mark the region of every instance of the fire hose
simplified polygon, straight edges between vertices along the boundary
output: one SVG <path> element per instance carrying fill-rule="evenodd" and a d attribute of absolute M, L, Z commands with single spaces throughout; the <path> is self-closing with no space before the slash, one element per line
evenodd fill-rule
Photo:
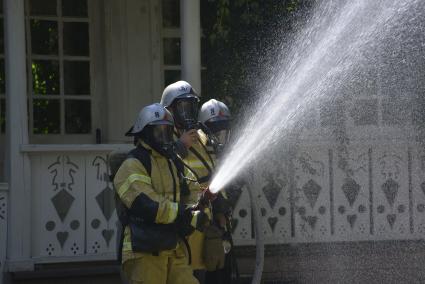
<path fill-rule="evenodd" d="M 261 211 L 258 205 L 256 201 L 255 203 L 255 198 L 253 190 L 251 186 L 247 186 L 248 191 L 252 210 L 252 216 L 254 224 L 255 233 L 256 249 L 256 261 L 254 273 L 252 280 L 252 284 L 260 284 L 261 282 L 262 275 L 264 263 L 264 241 L 263 236 L 264 238 L 263 232 Z M 253 184 L 252 182 L 249 184 Z"/>

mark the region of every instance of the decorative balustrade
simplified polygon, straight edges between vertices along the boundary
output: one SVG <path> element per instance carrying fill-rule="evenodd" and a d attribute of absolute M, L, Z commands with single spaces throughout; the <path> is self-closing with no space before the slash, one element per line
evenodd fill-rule
<path fill-rule="evenodd" d="M 32 255 L 35 261 L 46 262 L 57 261 L 63 258 L 68 259 L 73 256 L 76 260 L 91 259 L 111 259 L 115 258 L 116 242 L 116 225 L 117 219 L 115 211 L 113 186 L 109 179 L 108 160 L 108 155 L 111 151 L 122 148 L 130 148 L 125 145 L 87 145 L 65 146 L 57 145 L 55 146 L 27 146 L 23 150 L 29 152 L 31 162 L 32 218 Z"/>
<path fill-rule="evenodd" d="M 275 151 L 267 160 L 268 166 L 257 164 L 261 171 L 252 172 L 248 183 L 254 190 L 254 196 L 264 219 L 263 226 L 266 243 L 274 244 L 309 242 L 364 241 L 423 239 L 425 235 L 425 154 L 420 146 L 404 143 L 353 145 L 342 149 L 336 145 L 329 147 L 330 143 L 316 144 L 302 144 L 291 150 Z M 108 154 L 115 149 L 130 148 L 125 145 L 77 146 L 24 146 L 23 151 L 29 153 L 31 164 L 32 219 L 31 230 L 32 257 L 34 262 L 80 261 L 113 259 L 115 255 L 117 219 L 114 206 L 114 194 L 107 166 Z M 254 239 L 249 194 L 244 188 L 238 196 L 234 212 L 234 239 L 236 245 L 253 245 Z M 0 190 L 0 213 L 6 204 L 5 192 Z M 5 215 L 0 214 L 0 228 L 5 226 Z M 0 241 L 5 235 L 4 230 L 0 230 Z"/>
<path fill-rule="evenodd" d="M 255 172 L 249 185 L 255 189 L 256 202 L 261 209 L 266 243 L 272 244 L 312 242 L 367 241 L 425 239 L 425 153 L 420 146 L 403 144 L 368 146 L 352 146 L 344 156 L 338 149 L 325 146 L 301 146 L 289 158 L 275 153 L 269 161 L 275 168 L 258 165 L 265 171 Z M 243 192 L 234 210 L 235 227 L 234 238 L 238 244 L 253 244 L 253 236 L 250 207 L 247 193 Z"/>

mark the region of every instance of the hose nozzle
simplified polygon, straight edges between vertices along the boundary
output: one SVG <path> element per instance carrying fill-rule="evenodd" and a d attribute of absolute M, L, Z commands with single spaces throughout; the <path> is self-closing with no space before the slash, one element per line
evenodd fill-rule
<path fill-rule="evenodd" d="M 210 203 L 214 201 L 217 197 L 217 193 L 212 193 L 209 189 L 209 187 L 208 187 L 204 189 L 203 190 L 199 198 L 198 204 L 202 207 L 208 207 Z"/>

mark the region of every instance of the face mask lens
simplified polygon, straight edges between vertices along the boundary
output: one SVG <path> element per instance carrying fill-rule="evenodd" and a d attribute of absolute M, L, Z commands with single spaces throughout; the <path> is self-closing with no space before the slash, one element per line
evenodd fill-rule
<path fill-rule="evenodd" d="M 173 141 L 173 127 L 170 125 L 155 125 L 153 129 L 153 137 L 155 142 L 160 145 L 164 145 L 171 144 Z"/>
<path fill-rule="evenodd" d="M 178 118 L 182 121 L 193 120 L 193 121 L 197 120 L 198 104 L 196 99 L 181 99 L 176 102 L 176 114 Z"/>
<path fill-rule="evenodd" d="M 205 124 L 214 134 L 217 139 L 218 139 L 220 144 L 225 144 L 228 142 L 230 135 L 230 125 L 229 120 L 221 120 L 217 121 L 207 121 Z"/>
<path fill-rule="evenodd" d="M 225 145 L 229 141 L 230 131 L 226 129 L 224 129 L 214 133 L 215 137 L 217 138 L 219 143 Z"/>

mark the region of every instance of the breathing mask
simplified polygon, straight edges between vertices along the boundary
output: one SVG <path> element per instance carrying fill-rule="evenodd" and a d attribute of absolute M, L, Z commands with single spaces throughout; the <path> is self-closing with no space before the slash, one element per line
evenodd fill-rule
<path fill-rule="evenodd" d="M 166 156 L 168 158 L 173 158 L 175 154 L 174 155 L 173 138 L 173 126 L 168 124 L 152 124 L 145 127 L 140 136 L 141 139 L 150 146 L 156 151 L 162 155 Z"/>
<path fill-rule="evenodd" d="M 222 152 L 224 147 L 228 144 L 230 137 L 230 125 L 229 120 L 218 120 L 214 121 L 207 121 L 205 124 L 206 126 L 209 130 L 209 134 L 212 138 L 212 142 L 215 149 L 218 153 Z"/>
<path fill-rule="evenodd" d="M 186 130 L 195 129 L 199 128 L 197 119 L 198 115 L 198 106 L 199 98 L 192 96 L 194 97 L 180 98 L 176 99 L 171 106 L 176 123 L 177 128 L 182 128 Z"/>

